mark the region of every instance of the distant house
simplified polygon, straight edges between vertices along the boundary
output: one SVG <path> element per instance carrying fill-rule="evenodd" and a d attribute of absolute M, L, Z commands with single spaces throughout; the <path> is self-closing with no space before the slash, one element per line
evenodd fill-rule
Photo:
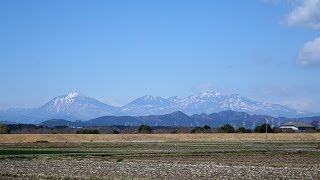
<path fill-rule="evenodd" d="M 283 124 L 278 128 L 282 129 L 291 130 L 297 131 L 301 131 L 316 130 L 316 127 L 310 124 L 305 123 L 301 122 L 288 122 Z"/>

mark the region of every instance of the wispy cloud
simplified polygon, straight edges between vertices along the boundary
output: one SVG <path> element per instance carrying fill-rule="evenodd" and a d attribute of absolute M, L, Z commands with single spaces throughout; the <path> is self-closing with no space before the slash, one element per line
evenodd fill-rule
<path fill-rule="evenodd" d="M 289 26 L 297 26 L 311 28 L 316 30 L 320 30 L 320 0 L 301 0 L 299 1 L 289 1 L 294 7 L 294 8 L 286 17 L 283 22 L 285 24 Z"/>
<path fill-rule="evenodd" d="M 297 61 L 298 64 L 307 67 L 320 67 L 320 38 L 317 38 L 305 44 L 303 48 L 300 50 Z"/>

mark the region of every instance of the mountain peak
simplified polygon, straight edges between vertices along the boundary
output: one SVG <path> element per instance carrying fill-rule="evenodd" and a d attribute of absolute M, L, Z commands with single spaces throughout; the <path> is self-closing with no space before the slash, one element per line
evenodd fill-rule
<path fill-rule="evenodd" d="M 173 96 L 173 97 L 168 98 L 168 101 L 172 102 L 170 103 L 175 103 L 181 100 L 182 98 L 177 96 Z"/>
<path fill-rule="evenodd" d="M 224 95 L 222 93 L 214 91 L 203 91 L 205 92 L 201 92 L 200 95 L 202 97 L 213 96 L 216 97 L 214 96 L 219 96 Z"/>
<path fill-rule="evenodd" d="M 146 105 L 159 105 L 167 102 L 168 100 L 159 96 L 146 95 L 142 97 L 137 99 L 130 103 L 128 104 L 138 104 L 143 105 L 141 104 Z"/>
<path fill-rule="evenodd" d="M 152 101 L 160 99 L 163 99 L 161 97 L 157 96 L 150 95 L 146 95 L 142 97 L 144 98 L 143 99 L 147 102 L 148 101 Z"/>
<path fill-rule="evenodd" d="M 101 115 L 105 115 L 114 114 L 110 112 L 116 112 L 117 108 L 110 106 L 99 101 L 95 99 L 82 95 L 79 93 L 75 92 L 71 93 L 56 97 L 47 103 L 45 105 L 40 107 L 39 110 L 45 113 L 51 113 L 49 114 L 60 115 L 58 116 L 53 116 L 54 118 L 59 117 L 66 117 L 72 116 L 79 117 L 79 119 L 86 119 L 94 117 Z"/>
<path fill-rule="evenodd" d="M 67 93 L 66 98 L 74 98 L 80 95 L 81 94 L 76 92 L 72 92 L 68 94 Z"/>
<path fill-rule="evenodd" d="M 181 116 L 189 116 L 187 115 L 181 111 L 176 111 L 171 113 L 168 115 Z"/>
<path fill-rule="evenodd" d="M 64 105 L 70 105 L 74 102 L 75 102 L 77 98 L 81 96 L 82 97 L 80 94 L 81 93 L 73 92 L 65 95 L 59 96 L 53 99 L 52 101 L 54 105 L 55 106 L 63 104 Z M 84 98 L 86 97 L 84 96 L 83 96 Z"/>
<path fill-rule="evenodd" d="M 137 115 L 147 115 L 164 114 L 158 111 L 160 110 L 156 108 L 159 108 L 165 110 L 165 108 L 169 106 L 170 104 L 169 100 L 166 99 L 159 96 L 146 95 L 144 96 L 134 100 L 128 104 L 124 106 L 123 106 L 122 110 L 125 114 L 126 113 Z M 146 110 L 148 109 L 152 111 L 150 111 Z"/>

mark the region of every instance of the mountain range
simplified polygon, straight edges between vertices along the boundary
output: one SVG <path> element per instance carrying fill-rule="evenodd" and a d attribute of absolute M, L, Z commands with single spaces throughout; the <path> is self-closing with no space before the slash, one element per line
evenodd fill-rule
<path fill-rule="evenodd" d="M 243 112 L 253 115 L 266 115 L 276 117 L 301 117 L 306 116 L 309 114 L 299 111 L 280 105 L 260 102 L 235 94 L 225 94 L 214 92 L 203 92 L 201 93 L 183 98 L 175 96 L 168 99 L 156 96 L 147 95 L 134 100 L 131 102 L 121 107 L 112 106 L 99 101 L 93 98 L 82 95 L 78 93 L 72 93 L 56 97 L 39 108 L 13 108 L 0 111 L 0 121 L 9 121 L 21 123 L 38 123 L 50 119 L 84 120 L 88 120 L 104 116 L 137 116 L 160 115 L 171 114 L 169 113 L 180 111 L 190 116 L 194 114 L 201 114 L 203 113 L 210 114 L 228 110 Z"/>
<path fill-rule="evenodd" d="M 264 115 L 251 115 L 247 113 L 243 112 L 238 112 L 229 110 L 227 111 L 222 111 L 218 113 L 206 114 L 205 113 L 189 116 L 180 111 L 175 112 L 168 114 L 160 115 L 138 116 L 104 116 L 85 121 L 70 121 L 62 119 L 54 119 L 45 121 L 39 124 L 49 127 L 62 126 L 66 126 L 75 128 L 82 127 L 92 127 L 115 126 L 138 126 L 142 125 L 157 126 L 169 126 L 174 127 L 178 126 L 187 127 L 201 126 L 208 125 L 212 127 L 220 127 L 227 123 L 231 125 L 236 128 L 243 127 L 251 129 L 254 129 L 255 127 L 264 123 L 268 120 L 268 123 L 273 127 L 278 127 L 281 123 L 285 123 L 291 121 L 303 121 L 309 123 L 313 121 L 318 121 L 320 117 L 298 118 L 283 118 L 285 117 L 277 118 L 273 117 Z"/>

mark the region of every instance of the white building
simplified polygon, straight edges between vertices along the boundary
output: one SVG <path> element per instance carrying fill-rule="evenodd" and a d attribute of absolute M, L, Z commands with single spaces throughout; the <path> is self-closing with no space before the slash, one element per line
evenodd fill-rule
<path fill-rule="evenodd" d="M 316 128 L 316 127 L 310 124 L 305 123 L 301 122 L 288 122 L 283 124 L 278 128 L 283 129 L 290 129 L 296 131 L 300 131 L 315 130 Z"/>

